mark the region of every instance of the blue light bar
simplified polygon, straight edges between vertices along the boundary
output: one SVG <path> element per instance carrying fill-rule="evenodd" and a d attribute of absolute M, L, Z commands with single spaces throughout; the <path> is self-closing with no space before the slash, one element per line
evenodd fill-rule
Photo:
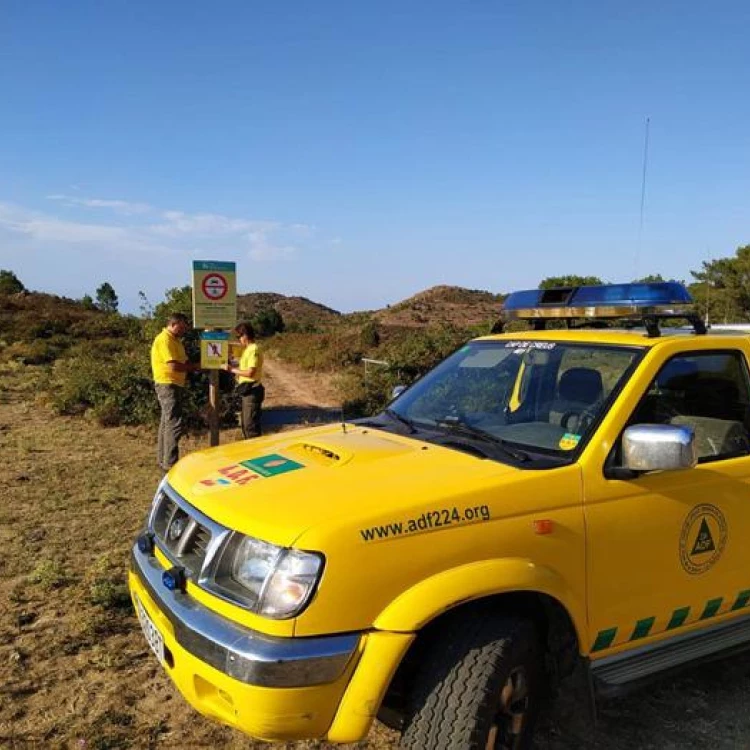
<path fill-rule="evenodd" d="M 505 300 L 503 309 L 504 313 L 511 313 L 515 311 L 546 310 L 556 309 L 560 312 L 555 315 L 531 314 L 527 317 L 576 317 L 582 315 L 575 308 L 604 308 L 600 314 L 604 317 L 619 317 L 623 314 L 633 314 L 636 308 L 645 308 L 670 306 L 691 305 L 693 301 L 689 293 L 682 284 L 675 282 L 657 282 L 587 286 L 529 290 L 511 293 Z M 593 311 L 589 311 L 586 318 L 598 314 Z M 621 312 L 614 312 L 619 308 L 626 308 Z"/>
<path fill-rule="evenodd" d="M 658 335 L 658 319 L 685 318 L 692 323 L 696 333 L 705 333 L 705 326 L 693 307 L 693 300 L 683 285 L 676 282 L 658 282 L 569 287 L 520 291 L 511 294 L 505 299 L 501 321 L 520 320 L 534 321 L 534 328 L 543 328 L 547 319 L 567 320 L 570 326 L 574 319 L 597 319 L 636 318 L 645 323 L 650 335 Z M 495 330 L 502 330 L 502 324 Z"/>

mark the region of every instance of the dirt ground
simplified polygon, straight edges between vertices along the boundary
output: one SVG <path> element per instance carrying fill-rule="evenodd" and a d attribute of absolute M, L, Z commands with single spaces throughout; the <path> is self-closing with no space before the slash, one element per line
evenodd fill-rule
<path fill-rule="evenodd" d="M 266 356 L 263 368 L 263 379 L 266 390 L 264 405 L 268 407 L 287 406 L 300 406 L 331 407 L 340 404 L 340 398 L 331 383 L 331 376 L 313 373 L 294 368 L 288 364 Z"/>
<path fill-rule="evenodd" d="M 35 369 L 5 366 L 0 372 L 0 630 L 0 747 L 97 749 L 120 748 L 257 748 L 266 746 L 202 718 L 183 701 L 148 650 L 130 606 L 125 586 L 130 544 L 141 527 L 160 474 L 154 463 L 154 431 L 140 428 L 101 428 L 87 420 L 53 417 L 38 395 Z M 750 659 L 744 657 L 695 668 L 677 681 L 667 681 L 630 697 L 601 705 L 598 726 L 592 728 L 581 692 L 567 688 L 553 708 L 543 715 L 536 746 L 549 750 L 622 750 L 631 749 L 750 748 Z M 278 399 L 303 398 L 302 403 L 325 404 L 330 396 L 317 380 L 304 383 L 286 369 L 272 364 L 268 371 L 269 399 L 275 387 Z M 359 748 L 393 748 L 396 736 L 378 724 Z M 184 440 L 186 451 L 205 446 L 205 436 Z M 285 746 L 297 750 L 328 747 L 325 743 L 311 742 Z M 222 434 L 222 441 L 237 439 L 237 430 Z M 295 387 L 284 391 L 287 380 Z"/>

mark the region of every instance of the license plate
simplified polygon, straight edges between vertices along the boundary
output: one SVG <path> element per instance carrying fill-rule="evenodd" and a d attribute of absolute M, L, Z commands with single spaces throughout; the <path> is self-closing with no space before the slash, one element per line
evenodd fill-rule
<path fill-rule="evenodd" d="M 137 616 L 144 635 L 150 647 L 161 663 L 165 662 L 164 649 L 164 641 L 162 636 L 154 624 L 138 598 L 135 598 Z"/>

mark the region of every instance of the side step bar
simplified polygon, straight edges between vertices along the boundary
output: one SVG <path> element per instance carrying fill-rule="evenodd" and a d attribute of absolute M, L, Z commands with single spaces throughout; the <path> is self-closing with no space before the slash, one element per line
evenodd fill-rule
<path fill-rule="evenodd" d="M 594 688 L 597 695 L 607 697 L 620 694 L 653 677 L 687 666 L 750 649 L 750 616 L 744 616 L 700 630 L 674 637 L 670 639 L 590 662 L 590 672 L 594 682 Z"/>

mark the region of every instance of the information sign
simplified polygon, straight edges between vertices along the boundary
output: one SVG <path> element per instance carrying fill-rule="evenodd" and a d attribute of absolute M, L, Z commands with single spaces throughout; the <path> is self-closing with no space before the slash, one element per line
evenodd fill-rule
<path fill-rule="evenodd" d="M 207 370 L 216 370 L 220 369 L 222 365 L 227 364 L 229 359 L 229 332 L 210 331 L 201 333 L 201 368 Z"/>
<path fill-rule="evenodd" d="M 234 327 L 237 321 L 236 286 L 236 266 L 235 262 L 210 261 L 193 261 L 192 287 L 193 291 L 193 327 L 198 328 L 220 328 L 230 329 Z"/>

